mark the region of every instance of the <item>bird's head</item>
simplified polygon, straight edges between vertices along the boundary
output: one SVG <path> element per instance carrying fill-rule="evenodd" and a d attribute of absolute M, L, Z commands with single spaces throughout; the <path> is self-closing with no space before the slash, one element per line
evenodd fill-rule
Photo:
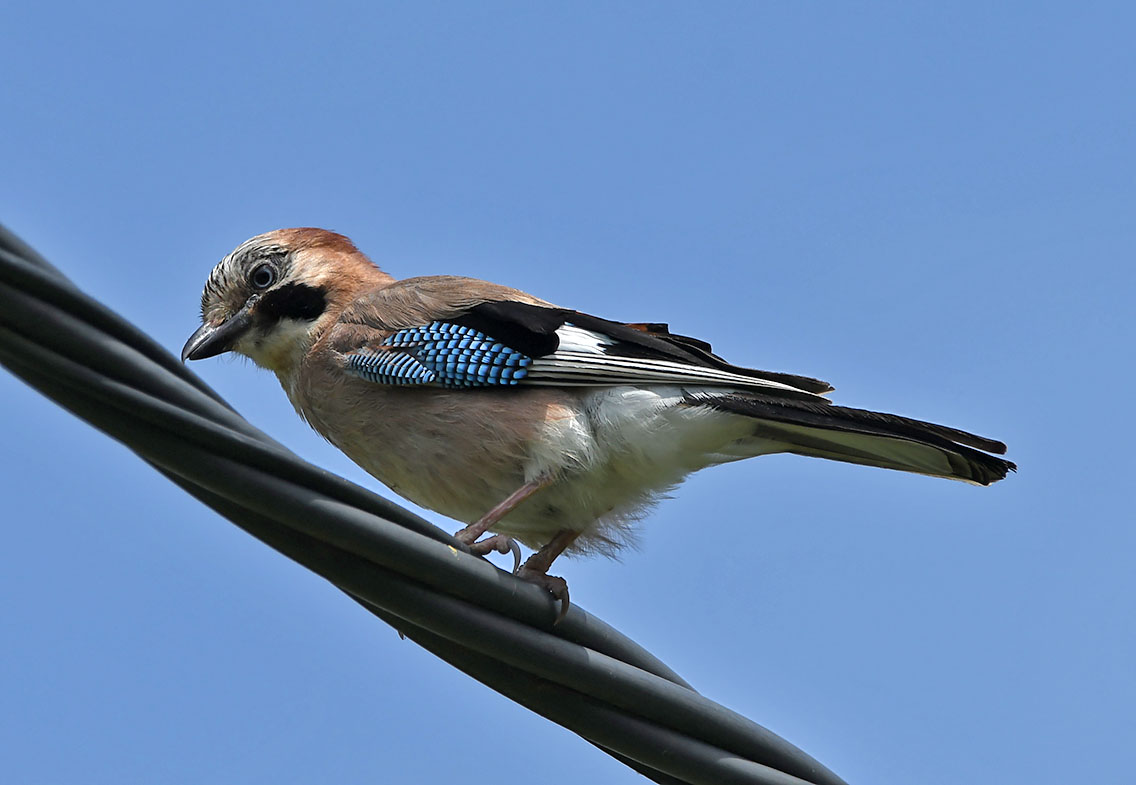
<path fill-rule="evenodd" d="M 281 229 L 247 240 L 218 263 L 207 280 L 201 299 L 202 325 L 189 339 L 182 350 L 182 361 L 202 359 L 231 351 L 247 356 L 262 367 L 282 373 L 292 371 L 317 338 L 363 287 L 392 281 L 361 253 L 348 238 L 320 228 Z"/>

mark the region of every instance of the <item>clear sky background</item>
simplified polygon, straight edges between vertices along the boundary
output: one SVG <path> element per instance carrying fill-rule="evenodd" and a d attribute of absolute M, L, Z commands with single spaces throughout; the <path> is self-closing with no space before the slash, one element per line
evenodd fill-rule
<path fill-rule="evenodd" d="M 1136 14 L 1129 3 L 754 3 L 738 3 L 192 3 L 176 9 L 126 3 L 8 3 L 0 14 L 0 218 L 79 284 L 176 352 L 197 324 L 199 292 L 212 265 L 246 237 L 279 227 L 314 224 L 346 233 L 396 277 L 450 272 L 492 279 L 610 319 L 667 321 L 738 363 L 828 378 L 839 402 L 931 419 L 1006 440 L 1021 471 L 993 489 L 787 456 L 763 458 L 698 474 L 646 520 L 637 553 L 558 564 L 578 603 L 640 641 L 706 694 L 786 737 L 854 784 L 1131 782 L 1136 764 L 1136 547 L 1132 405 L 1136 227 Z M 0 372 L 2 514 L 0 558 L 0 781 L 7 783 L 643 782 L 641 778 L 570 733 L 496 695 L 396 635 L 335 590 L 190 499 L 123 448 Z M 298 421 L 273 377 L 239 361 L 211 360 L 193 367 L 254 423 L 312 462 L 391 495 Z"/>

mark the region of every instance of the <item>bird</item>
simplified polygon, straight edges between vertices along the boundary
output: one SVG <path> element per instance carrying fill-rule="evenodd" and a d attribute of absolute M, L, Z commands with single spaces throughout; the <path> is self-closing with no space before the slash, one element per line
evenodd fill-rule
<path fill-rule="evenodd" d="M 569 609 L 568 583 L 548 571 L 562 552 L 613 554 L 634 536 L 635 525 L 664 495 L 701 468 L 768 454 L 789 453 L 947 478 L 987 487 L 1016 470 L 1002 442 L 908 417 L 836 405 L 827 397 L 834 387 L 813 377 L 734 366 L 713 352 L 710 343 L 671 332 L 666 323 L 613 321 L 553 304 L 517 289 L 467 277 L 440 275 L 396 279 L 376 265 L 344 235 L 311 227 L 276 230 L 244 241 L 211 269 L 201 297 L 201 325 L 183 346 L 182 362 L 234 352 L 273 372 L 301 418 L 370 474 L 405 499 L 466 525 L 454 536 L 474 554 L 513 553 L 515 575 L 545 588 L 559 604 L 557 623 Z M 535 551 L 522 565 L 517 540 Z"/>

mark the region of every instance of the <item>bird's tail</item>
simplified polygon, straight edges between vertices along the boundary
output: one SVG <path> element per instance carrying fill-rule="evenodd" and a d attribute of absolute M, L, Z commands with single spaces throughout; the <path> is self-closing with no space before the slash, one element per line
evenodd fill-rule
<path fill-rule="evenodd" d="M 1004 454 L 1006 444 L 956 429 L 894 415 L 821 403 L 782 400 L 746 394 L 704 395 L 688 398 L 689 403 L 749 417 L 757 421 L 755 436 L 765 442 L 775 442 L 783 452 L 960 480 L 984 486 L 1005 478 L 1010 471 L 1016 471 L 1016 464 L 987 453 Z"/>

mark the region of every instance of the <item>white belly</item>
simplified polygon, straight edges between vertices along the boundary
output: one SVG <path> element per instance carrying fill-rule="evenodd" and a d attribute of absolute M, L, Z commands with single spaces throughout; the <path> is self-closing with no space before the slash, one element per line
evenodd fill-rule
<path fill-rule="evenodd" d="M 681 403 L 692 390 L 676 387 L 639 388 L 618 386 L 586 392 L 573 418 L 548 423 L 531 451 L 525 466 L 526 480 L 547 474 L 559 479 L 524 502 L 496 528 L 531 545 L 541 545 L 563 528 L 584 532 L 578 543 L 581 550 L 610 551 L 624 543 L 632 533 L 629 525 L 643 516 L 659 499 L 691 473 L 705 467 L 781 449 L 777 443 L 763 444 L 753 437 L 754 424 L 750 419 Z"/>

